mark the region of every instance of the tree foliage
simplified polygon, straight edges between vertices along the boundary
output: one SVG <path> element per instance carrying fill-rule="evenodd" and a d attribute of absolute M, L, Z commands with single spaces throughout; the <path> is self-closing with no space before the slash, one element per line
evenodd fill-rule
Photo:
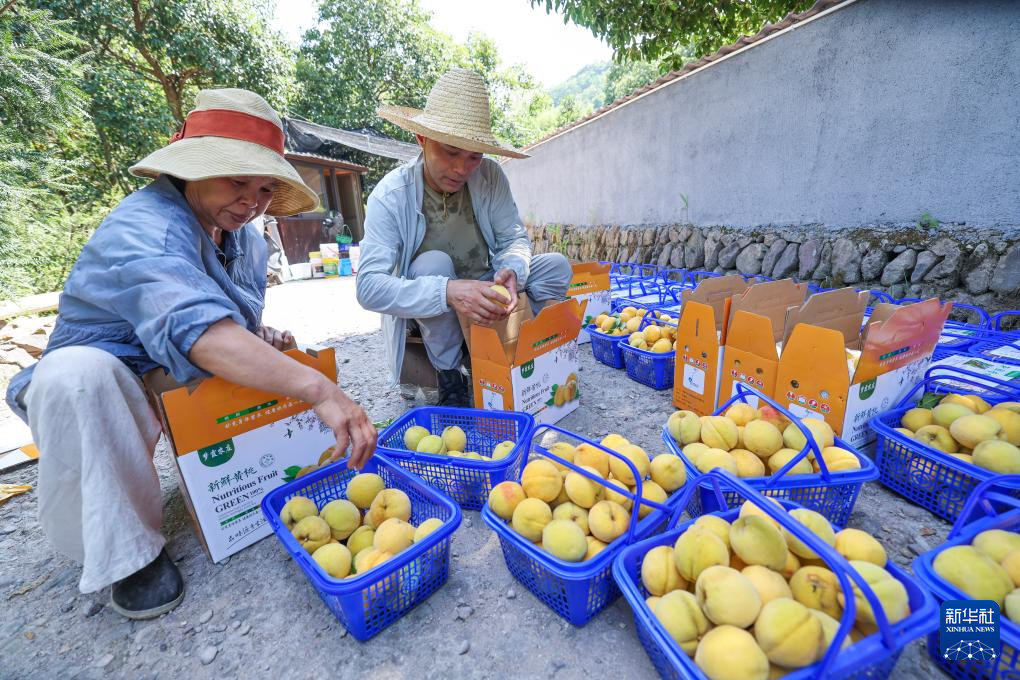
<path fill-rule="evenodd" d="M 686 59 L 683 48 L 690 47 L 697 56 L 708 54 L 744 35 L 756 33 L 766 23 L 777 21 L 790 12 L 802 11 L 811 6 L 813 0 L 702 0 L 697 2 L 650 0 L 530 0 L 532 6 L 544 6 L 547 12 L 555 11 L 564 15 L 565 19 L 587 28 L 613 48 L 618 59 L 626 61 L 663 61 L 667 69 L 679 69 Z"/>
<path fill-rule="evenodd" d="M 470 68 L 482 74 L 490 91 L 493 130 L 496 136 L 513 145 L 527 142 L 529 132 L 510 112 L 515 102 L 537 87 L 530 75 L 519 66 L 503 67 L 494 41 L 480 34 L 471 34 L 464 45 L 458 45 L 448 36 L 432 28 L 429 23 L 430 15 L 414 0 L 369 0 L 355 5 L 347 0 L 321 0 L 317 26 L 306 32 L 298 54 L 296 70 L 297 92 L 291 110 L 296 114 L 315 122 L 343 129 L 375 128 L 396 138 L 413 141 L 411 134 L 375 115 L 379 106 L 385 104 L 424 109 L 428 93 L 440 75 L 452 67 Z M 394 165 L 391 160 L 351 152 L 352 159 L 371 168 L 365 187 L 369 189 Z"/>
<path fill-rule="evenodd" d="M 17 292 L 34 288 L 29 265 L 36 261 L 36 254 L 23 246 L 44 239 L 52 238 L 60 232 L 52 225 L 37 218 L 40 209 L 45 208 L 48 191 L 68 185 L 67 176 L 73 173 L 75 166 L 55 153 L 62 139 L 67 139 L 83 123 L 85 99 L 77 85 L 83 75 L 84 63 L 78 55 L 79 41 L 67 31 L 66 24 L 54 21 L 48 12 L 9 5 L 0 10 L 0 298 L 11 297 Z"/>
<path fill-rule="evenodd" d="M 89 147 L 78 150 L 90 160 L 88 183 L 94 195 L 102 194 L 109 185 L 116 185 L 123 194 L 139 185 L 126 173 L 129 166 L 159 146 L 179 127 L 200 88 L 221 86 L 242 87 L 260 93 L 275 107 L 285 107 L 293 88 L 293 57 L 287 44 L 267 26 L 273 6 L 266 0 L 34 0 L 34 4 L 67 21 L 81 41 L 82 49 L 92 54 L 93 66 L 84 82 L 95 132 Z"/>

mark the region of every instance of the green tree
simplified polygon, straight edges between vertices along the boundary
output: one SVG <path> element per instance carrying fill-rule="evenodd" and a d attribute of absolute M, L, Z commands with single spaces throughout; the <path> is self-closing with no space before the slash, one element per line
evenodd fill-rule
<path fill-rule="evenodd" d="M 87 155 L 96 196 L 112 183 L 125 193 L 139 184 L 128 176 L 126 167 L 161 145 L 181 125 L 198 89 L 209 87 L 242 87 L 262 94 L 274 107 L 285 109 L 293 89 L 293 53 L 280 36 L 268 27 L 274 6 L 267 0 L 34 0 L 34 4 L 69 22 L 85 49 L 93 54 L 94 66 L 84 83 L 95 128 L 91 146 L 77 150 Z"/>
<path fill-rule="evenodd" d="M 558 108 L 556 126 L 561 127 L 569 124 L 589 114 L 591 111 L 590 107 L 586 107 L 578 103 L 573 95 L 567 95 L 561 100 Z"/>
<path fill-rule="evenodd" d="M 495 41 L 479 33 L 471 33 L 464 46 L 458 46 L 453 57 L 454 65 L 473 70 L 482 75 L 490 94 L 491 117 L 493 130 L 496 137 L 509 144 L 519 146 L 529 141 L 527 126 L 512 114 L 515 102 L 528 100 L 533 93 L 538 91 L 538 84 L 522 65 L 513 65 L 504 69 Z"/>
<path fill-rule="evenodd" d="M 449 38 L 428 25 L 430 15 L 421 8 L 416 0 L 366 0 L 358 4 L 345 0 L 320 0 L 317 27 L 305 32 L 296 63 L 297 92 L 291 108 L 294 113 L 317 123 L 344 129 L 372 127 L 397 138 L 413 141 L 409 134 L 375 115 L 381 103 L 423 108 L 428 93 L 438 76 L 454 63 L 454 46 Z M 350 159 L 372 169 L 366 179 L 366 189 L 370 189 L 395 163 L 391 160 L 352 151 Z"/>
<path fill-rule="evenodd" d="M 561 13 L 569 20 L 592 31 L 594 35 L 605 40 L 614 50 L 618 59 L 628 61 L 663 61 L 667 70 L 679 69 L 686 59 L 684 48 L 690 46 L 698 56 L 708 54 L 746 34 L 756 33 L 766 23 L 777 21 L 790 12 L 802 11 L 812 6 L 812 0 L 720 0 L 700 2 L 664 2 L 660 0 L 530 0 L 532 6 L 544 6 L 547 11 Z"/>
<path fill-rule="evenodd" d="M 449 38 L 431 28 L 428 15 L 415 0 L 367 0 L 361 3 L 352 3 L 347 0 L 322 0 L 319 5 L 318 26 L 306 32 L 298 54 L 296 70 L 297 95 L 292 108 L 294 112 L 316 122 L 344 129 L 354 129 L 372 125 L 381 126 L 388 134 L 401 135 L 399 129 L 377 118 L 376 111 L 381 103 L 423 108 L 429 90 L 438 77 L 453 62 L 453 46 Z"/>
<path fill-rule="evenodd" d="M 67 176 L 73 176 L 74 166 L 54 153 L 59 142 L 85 123 L 84 98 L 77 85 L 84 73 L 84 62 L 78 55 L 80 44 L 67 30 L 66 23 L 54 21 L 48 12 L 22 7 L 10 2 L 0 8 L 0 298 L 9 298 L 32 289 L 30 262 L 44 267 L 33 247 L 38 242 L 59 236 L 59 229 L 39 219 L 40 210 L 45 209 L 47 191 L 68 186 Z"/>
<path fill-rule="evenodd" d="M 614 62 L 609 68 L 606 74 L 603 95 L 605 103 L 609 104 L 631 93 L 658 78 L 661 74 L 661 68 L 658 63 L 642 61 L 634 62 Z"/>

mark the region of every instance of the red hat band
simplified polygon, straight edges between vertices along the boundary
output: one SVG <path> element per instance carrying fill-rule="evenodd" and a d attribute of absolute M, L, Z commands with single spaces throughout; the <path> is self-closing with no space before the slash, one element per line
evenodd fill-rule
<path fill-rule="evenodd" d="M 213 136 L 241 140 L 261 145 L 283 156 L 285 148 L 285 139 L 283 131 L 272 122 L 254 115 L 238 111 L 223 109 L 208 109 L 189 113 L 181 130 L 171 137 L 170 143 L 193 137 Z"/>

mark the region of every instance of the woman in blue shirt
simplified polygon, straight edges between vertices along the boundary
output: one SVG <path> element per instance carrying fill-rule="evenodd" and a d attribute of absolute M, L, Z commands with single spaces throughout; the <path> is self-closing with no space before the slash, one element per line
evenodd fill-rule
<path fill-rule="evenodd" d="M 165 551 L 161 531 L 161 493 L 152 455 L 162 429 L 146 398 L 140 377 L 149 370 L 164 367 L 180 383 L 214 374 L 232 382 L 293 397 L 309 403 L 337 436 L 337 457 L 351 447 L 351 467 L 360 467 L 374 453 L 376 432 L 365 412 L 330 380 L 279 351 L 292 341 L 290 334 L 262 326 L 267 258 L 262 232 L 251 222 L 262 214 L 287 215 L 314 209 L 318 199 L 284 158 L 284 134 L 279 117 L 262 97 L 242 89 L 200 91 L 195 108 L 170 143 L 131 167 L 131 173 L 156 180 L 123 200 L 100 225 L 72 269 L 61 296 L 56 326 L 42 361 L 13 378 L 7 399 L 16 412 L 27 419 L 39 449 L 39 514 L 42 527 L 57 548 L 83 564 L 80 591 L 93 592 L 111 584 L 112 608 L 131 618 L 152 618 L 172 609 L 183 599 L 183 578 Z"/>

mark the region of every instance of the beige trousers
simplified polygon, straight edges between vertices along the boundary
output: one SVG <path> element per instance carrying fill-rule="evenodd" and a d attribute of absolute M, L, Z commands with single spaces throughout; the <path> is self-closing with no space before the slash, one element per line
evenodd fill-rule
<path fill-rule="evenodd" d="M 25 397 L 31 431 L 40 451 L 38 491 L 39 521 L 48 539 L 59 551 L 84 565 L 79 586 L 82 593 L 95 592 L 141 569 L 156 558 L 166 541 L 161 534 L 162 500 L 159 481 L 152 456 L 162 428 L 147 400 L 141 380 L 116 357 L 98 348 L 78 346 L 58 349 L 45 355 L 36 368 Z"/>

